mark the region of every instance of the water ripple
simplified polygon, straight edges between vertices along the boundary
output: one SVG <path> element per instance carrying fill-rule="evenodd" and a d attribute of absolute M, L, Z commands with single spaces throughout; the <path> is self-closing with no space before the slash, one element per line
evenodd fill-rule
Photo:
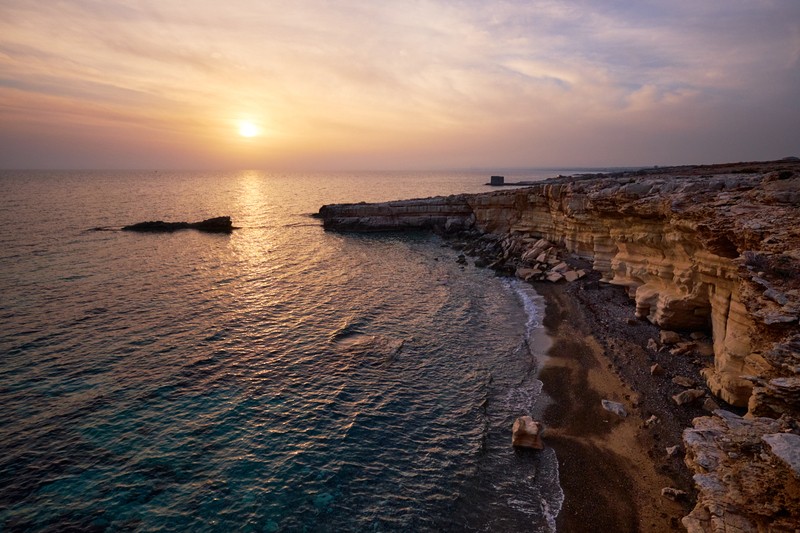
<path fill-rule="evenodd" d="M 530 352 L 522 349 L 535 320 L 536 305 L 522 306 L 514 288 L 480 269 L 461 269 L 436 238 L 423 236 L 345 236 L 325 233 L 304 215 L 336 197 L 325 181 L 256 174 L 75 174 L 5 178 L 8 192 L 0 202 L 0 225 L 27 228 L 23 234 L 2 236 L 0 372 L 0 530 L 110 530 L 408 531 L 514 529 L 548 531 L 550 517 L 560 506 L 554 456 L 517 456 L 508 445 L 508 427 L 519 412 L 535 409 L 539 391 Z M 223 237 L 192 232 L 154 235 L 83 231 L 155 218 L 199 219 L 229 213 L 244 229 Z M 427 189 L 402 180 L 382 182 L 389 197 Z M 342 179 L 340 191 L 358 190 L 351 178 Z"/>

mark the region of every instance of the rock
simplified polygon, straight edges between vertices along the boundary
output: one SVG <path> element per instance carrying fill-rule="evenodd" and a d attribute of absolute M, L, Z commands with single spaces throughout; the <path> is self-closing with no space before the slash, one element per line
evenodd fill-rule
<path fill-rule="evenodd" d="M 650 367 L 650 371 L 651 375 L 656 376 L 660 376 L 664 374 L 664 370 L 657 362 Z"/>
<path fill-rule="evenodd" d="M 551 272 L 551 273 L 547 275 L 546 279 L 550 282 L 555 283 L 563 279 L 563 275 L 557 272 Z"/>
<path fill-rule="evenodd" d="M 551 269 L 553 272 L 557 272 L 561 274 L 563 274 L 569 270 L 569 266 L 564 262 L 560 262 Z"/>
<path fill-rule="evenodd" d="M 517 447 L 522 447 L 536 449 L 543 449 L 544 445 L 541 439 L 541 435 L 543 431 L 543 427 L 541 423 L 535 421 L 529 416 L 524 416 L 516 419 L 512 428 L 512 446 Z"/>
<path fill-rule="evenodd" d="M 719 404 L 711 398 L 706 398 L 702 405 L 703 410 L 712 413 L 720 408 Z"/>
<path fill-rule="evenodd" d="M 657 423 L 659 419 L 656 415 L 651 415 L 644 423 L 644 427 L 649 427 Z"/>
<path fill-rule="evenodd" d="M 195 229 L 199 231 L 211 233 L 231 233 L 234 228 L 230 216 L 223 216 L 207 219 L 196 223 L 180 222 L 148 221 L 122 227 L 122 231 L 127 231 L 151 233 L 169 233 L 180 230 L 187 229 Z"/>
<path fill-rule="evenodd" d="M 661 489 L 661 495 L 673 501 L 679 501 L 685 499 L 688 495 L 685 491 L 678 489 L 670 487 L 666 487 Z"/>
<path fill-rule="evenodd" d="M 760 383 L 753 389 L 753 393 L 750 399 L 750 410 L 754 415 L 779 417 L 785 414 L 797 413 L 800 409 L 800 376 L 784 377 L 772 379 L 767 384 Z"/>
<path fill-rule="evenodd" d="M 789 433 L 775 433 L 762 435 L 762 440 L 767 444 L 772 454 L 785 463 L 791 470 L 796 478 L 800 479 L 800 435 Z"/>
<path fill-rule="evenodd" d="M 695 386 L 695 381 L 687 377 L 681 376 L 675 376 L 672 380 L 673 383 L 682 387 L 689 388 Z"/>
<path fill-rule="evenodd" d="M 649 338 L 647 344 L 647 349 L 654 352 L 657 352 L 659 348 L 657 343 L 654 338 Z"/>
<path fill-rule="evenodd" d="M 456 260 L 456 263 L 461 264 L 466 264 L 467 260 L 466 261 L 466 256 L 463 254 L 459 254 Z"/>
<path fill-rule="evenodd" d="M 713 344 L 709 342 L 701 342 L 697 343 L 696 350 L 699 355 L 705 357 L 709 357 L 714 356 L 714 351 Z"/>
<path fill-rule="evenodd" d="M 679 334 L 673 331 L 662 330 L 660 333 L 660 343 L 664 345 L 673 345 L 681 341 Z"/>
<path fill-rule="evenodd" d="M 582 269 L 576 271 L 577 275 L 578 275 L 578 279 L 580 279 L 586 276 L 586 271 Z"/>
<path fill-rule="evenodd" d="M 693 428 L 684 430 L 685 463 L 694 473 L 695 486 L 698 490 L 696 506 L 683 522 L 690 531 L 704 532 L 717 531 L 750 532 L 765 531 L 796 531 L 800 525 L 800 481 L 787 462 L 778 458 L 770 444 L 773 435 L 786 435 L 787 422 L 764 417 L 744 418 L 724 410 L 716 410 L 713 415 L 693 419 Z M 779 436 L 774 442 L 779 450 L 787 443 L 790 458 L 794 444 L 782 440 L 795 441 L 794 436 L 788 438 Z"/>
<path fill-rule="evenodd" d="M 692 342 L 680 342 L 675 345 L 675 348 L 671 349 L 670 352 L 673 355 L 682 355 L 686 354 L 690 352 L 695 348 L 696 344 Z"/>
<path fill-rule="evenodd" d="M 706 338 L 706 334 L 703 332 L 699 331 L 695 331 L 695 332 L 690 333 L 690 338 L 694 340 L 698 340 Z"/>
<path fill-rule="evenodd" d="M 564 278 L 567 282 L 571 282 L 575 281 L 579 278 L 578 273 L 574 271 L 569 270 L 563 273 Z"/>
<path fill-rule="evenodd" d="M 628 414 L 623 404 L 605 399 L 601 399 L 601 404 L 604 409 L 622 418 L 626 418 Z"/>
<path fill-rule="evenodd" d="M 539 271 L 531 268 L 523 268 L 521 267 L 516 269 L 515 275 L 519 278 L 524 280 L 528 280 L 528 279 Z"/>
<path fill-rule="evenodd" d="M 690 389 L 672 396 L 672 398 L 677 405 L 684 405 L 692 402 L 705 395 L 705 391 L 698 389 Z"/>
<path fill-rule="evenodd" d="M 677 457 L 680 453 L 680 448 L 677 444 L 673 446 L 667 447 L 665 449 L 668 457 L 672 458 Z"/>

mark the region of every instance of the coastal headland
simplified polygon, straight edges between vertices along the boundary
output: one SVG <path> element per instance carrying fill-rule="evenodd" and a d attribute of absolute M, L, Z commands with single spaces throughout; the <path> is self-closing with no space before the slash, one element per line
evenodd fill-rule
<path fill-rule="evenodd" d="M 559 519 L 559 529 L 577 532 L 591 523 L 619 531 L 660 531 L 685 527 L 689 532 L 734 531 L 796 531 L 800 526 L 800 214 L 800 160 L 657 168 L 617 173 L 554 178 L 520 189 L 369 204 L 323 205 L 319 214 L 326 229 L 341 231 L 433 230 L 448 235 L 463 264 L 474 256 L 474 263 L 531 281 L 547 301 L 545 324 L 554 341 L 540 376 L 553 403 L 545 414 L 545 443 L 557 451 L 566 498 Z M 608 401 L 621 405 L 625 416 L 610 411 Z"/>

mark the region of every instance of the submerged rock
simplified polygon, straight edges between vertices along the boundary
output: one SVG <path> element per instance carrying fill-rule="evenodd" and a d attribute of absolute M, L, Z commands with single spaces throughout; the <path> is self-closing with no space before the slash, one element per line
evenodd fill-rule
<path fill-rule="evenodd" d="M 543 449 L 544 445 L 541 439 L 541 434 L 543 430 L 542 424 L 534 420 L 529 416 L 524 416 L 516 419 L 512 428 L 512 446 L 517 447 L 523 447 L 535 449 Z"/>
<path fill-rule="evenodd" d="M 193 229 L 204 232 L 217 233 L 231 233 L 234 228 L 230 216 L 221 216 L 192 223 L 182 222 L 147 221 L 121 227 L 123 231 L 128 231 L 154 233 L 168 233 L 185 229 Z"/>

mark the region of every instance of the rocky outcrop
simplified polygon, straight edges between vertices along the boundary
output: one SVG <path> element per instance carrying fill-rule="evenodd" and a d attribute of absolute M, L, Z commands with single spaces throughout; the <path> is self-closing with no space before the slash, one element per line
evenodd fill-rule
<path fill-rule="evenodd" d="M 448 231 L 457 231 L 469 228 L 474 224 L 475 220 L 468 202 L 468 195 L 454 195 L 455 196 L 442 197 L 368 204 L 369 203 L 327 205 L 321 208 L 318 216 L 322 218 L 324 227 L 344 231 L 394 231 L 442 229 Z"/>
<path fill-rule="evenodd" d="M 224 216 L 207 219 L 199 222 L 190 223 L 188 222 L 178 222 L 148 221 L 125 226 L 121 228 L 124 231 L 128 231 L 152 233 L 169 233 L 180 230 L 187 229 L 193 229 L 204 232 L 215 233 L 231 233 L 234 228 L 230 216 Z"/>
<path fill-rule="evenodd" d="M 800 523 L 800 475 L 798 461 L 800 450 L 800 436 L 796 435 L 797 427 L 790 420 L 758 417 L 747 419 L 726 411 L 718 410 L 710 417 L 701 417 L 694 420 L 694 427 L 683 432 L 686 449 L 685 462 L 695 472 L 694 479 L 698 494 L 697 502 L 693 511 L 682 520 L 689 533 L 711 532 L 730 532 L 753 533 L 765 531 L 795 531 Z"/>

